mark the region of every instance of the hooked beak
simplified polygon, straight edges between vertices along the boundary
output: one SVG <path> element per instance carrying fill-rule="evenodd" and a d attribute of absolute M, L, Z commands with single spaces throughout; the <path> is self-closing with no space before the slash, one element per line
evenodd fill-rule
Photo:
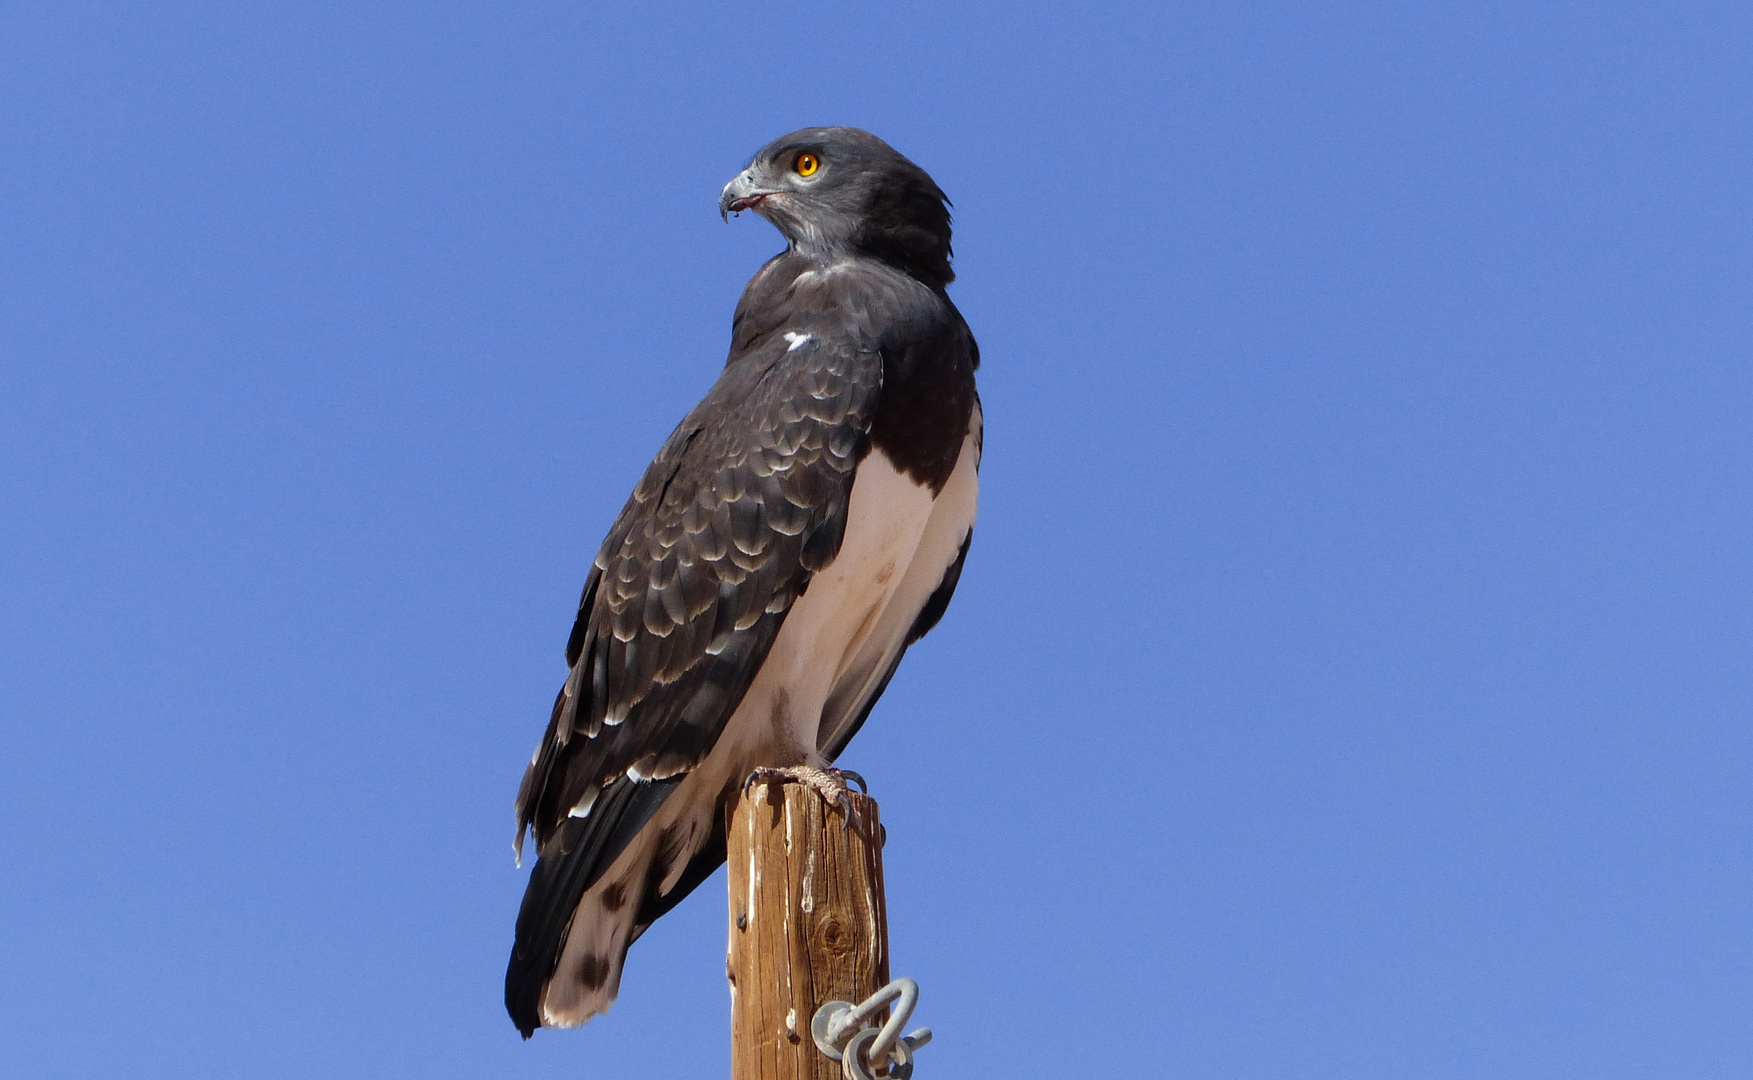
<path fill-rule="evenodd" d="M 728 222 L 728 215 L 757 207 L 764 199 L 776 192 L 760 190 L 753 180 L 750 171 L 745 170 L 726 185 L 722 191 L 719 206 L 722 218 Z"/>

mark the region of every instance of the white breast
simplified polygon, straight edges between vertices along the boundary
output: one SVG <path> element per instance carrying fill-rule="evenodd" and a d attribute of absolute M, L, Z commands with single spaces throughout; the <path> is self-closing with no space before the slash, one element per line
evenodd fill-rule
<path fill-rule="evenodd" d="M 759 765 L 826 764 L 820 754 L 859 713 L 901 647 L 921 608 L 942 580 L 975 519 L 981 417 L 976 410 L 958 462 L 948 482 L 937 495 L 902 472 L 877 448 L 860 465 L 852 488 L 844 537 L 835 561 L 812 579 L 805 593 L 794 602 L 761 670 L 710 756 L 735 769 Z M 699 772 L 714 772 L 710 759 Z"/>
<path fill-rule="evenodd" d="M 933 502 L 915 548 L 906 563 L 904 576 L 891 588 L 880 616 L 867 634 L 842 659 L 837 668 L 835 682 L 822 716 L 815 747 L 823 751 L 841 742 L 849 726 L 855 722 L 905 644 L 905 638 L 931 594 L 937 589 L 956 557 L 976 518 L 982 416 L 977 409 L 954 471 Z"/>
<path fill-rule="evenodd" d="M 782 738 L 787 746 L 763 746 L 757 753 L 785 758 L 774 764 L 823 763 L 816 755 L 817 731 L 823 706 L 848 667 L 881 626 L 910 570 L 934 512 L 932 492 L 895 468 L 880 450 L 873 450 L 860 465 L 851 493 L 844 536 L 834 563 L 814 576 L 804 594 L 793 605 L 754 684 L 720 740 L 753 737 L 763 742 Z"/>

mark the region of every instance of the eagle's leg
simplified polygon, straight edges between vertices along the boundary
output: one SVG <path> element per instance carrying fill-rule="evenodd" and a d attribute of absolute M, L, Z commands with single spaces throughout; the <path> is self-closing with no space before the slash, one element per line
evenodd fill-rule
<path fill-rule="evenodd" d="M 823 769 L 808 765 L 789 767 L 758 766 L 745 780 L 742 788 L 746 794 L 749 787 L 757 783 L 778 782 L 796 782 L 814 791 L 825 801 L 839 809 L 843 817 L 843 828 L 853 820 L 854 812 L 849 796 L 850 790 L 845 778 L 851 776 L 868 790 L 862 778 L 853 773 L 831 768 Z"/>

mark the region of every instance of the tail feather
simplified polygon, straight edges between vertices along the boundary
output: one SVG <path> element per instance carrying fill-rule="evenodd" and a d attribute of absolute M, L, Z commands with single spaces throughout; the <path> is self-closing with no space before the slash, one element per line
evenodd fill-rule
<path fill-rule="evenodd" d="M 630 882 L 603 879 L 586 891 L 573 918 L 571 930 L 539 1005 L 544 1026 L 563 1028 L 575 1027 L 606 1011 L 616 998 L 627 950 L 634 935 L 633 920 L 642 898 L 628 895 L 629 889 L 643 889 L 644 877 L 636 874 Z M 641 840 L 618 861 L 618 865 L 645 862 L 649 841 Z"/>
<path fill-rule="evenodd" d="M 505 1000 L 508 1013 L 526 1040 L 545 1022 L 543 1000 L 550 981 L 557 972 L 579 904 L 684 778 L 639 783 L 621 777 L 605 788 L 587 817 L 568 819 L 542 849 L 525 892 L 516 923 L 515 940 L 506 975 Z M 620 941 L 591 942 L 608 950 L 581 955 L 580 981 L 587 985 L 593 980 L 610 1001 L 618 984 L 622 956 L 633 934 L 627 932 Z M 608 921 L 608 928 L 631 921 L 631 914 L 644 906 L 644 897 L 623 897 L 628 916 Z M 592 956 L 603 960 L 601 972 L 590 965 Z M 598 895 L 597 902 L 615 899 Z M 580 1023 L 589 1016 L 582 1016 L 570 1022 Z"/>

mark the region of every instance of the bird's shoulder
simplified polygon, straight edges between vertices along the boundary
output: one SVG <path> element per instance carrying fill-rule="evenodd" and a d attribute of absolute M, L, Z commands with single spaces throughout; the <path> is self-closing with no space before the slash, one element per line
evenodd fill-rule
<path fill-rule="evenodd" d="M 729 364 L 787 334 L 813 334 L 816 341 L 862 352 L 894 352 L 920 341 L 953 337 L 966 331 L 965 323 L 942 289 L 928 286 L 899 268 L 877 259 L 855 255 L 827 259 L 786 252 L 774 257 L 750 280 L 735 310 Z"/>

